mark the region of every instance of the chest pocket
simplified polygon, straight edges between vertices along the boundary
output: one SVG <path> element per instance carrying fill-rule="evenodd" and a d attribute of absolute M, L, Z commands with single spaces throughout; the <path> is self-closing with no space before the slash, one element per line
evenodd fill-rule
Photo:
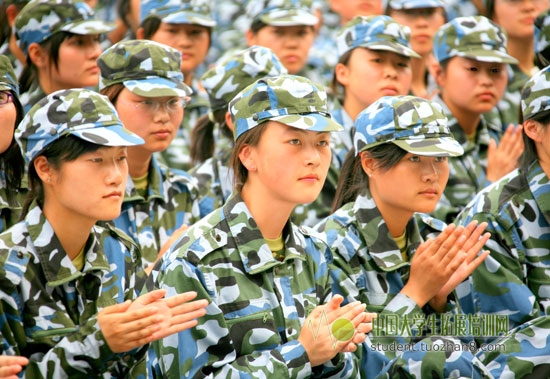
<path fill-rule="evenodd" d="M 226 318 L 226 322 L 232 342 L 238 355 L 245 355 L 250 354 L 255 351 L 270 350 L 281 344 L 281 340 L 271 310 L 263 310 L 263 311 L 239 317 L 231 318 Z"/>

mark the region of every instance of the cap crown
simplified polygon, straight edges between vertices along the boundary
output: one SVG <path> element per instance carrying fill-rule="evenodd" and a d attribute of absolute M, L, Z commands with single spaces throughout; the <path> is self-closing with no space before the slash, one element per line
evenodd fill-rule
<path fill-rule="evenodd" d="M 388 6 L 395 10 L 402 10 L 424 8 L 444 8 L 444 3 L 440 0 L 388 0 Z"/>
<path fill-rule="evenodd" d="M 509 55 L 506 48 L 507 42 L 507 38 L 504 31 L 494 22 L 483 16 L 469 16 L 467 17 L 458 17 L 443 25 L 438 31 L 434 37 L 434 43 L 433 52 L 434 56 L 438 62 L 457 56 L 481 61 L 507 63 L 515 63 L 518 61 Z"/>
<path fill-rule="evenodd" d="M 535 44 L 535 53 L 539 53 L 547 49 L 550 45 L 550 9 L 547 10 L 538 15 L 536 19 L 534 24 Z"/>
<path fill-rule="evenodd" d="M 283 26 L 288 25 L 314 25 L 318 22 L 318 18 L 312 12 L 313 0 L 249 0 L 246 6 L 246 10 L 247 14 L 251 20 L 255 21 L 259 20 L 266 24 Z"/>
<path fill-rule="evenodd" d="M 549 65 L 532 76 L 525 84 L 521 92 L 521 107 L 523 115 L 523 119 L 527 120 L 532 118 L 539 113 L 550 110 L 550 67 Z"/>
<path fill-rule="evenodd" d="M 122 124 L 114 107 L 106 97 L 94 91 L 83 89 L 71 89 L 54 92 L 42 99 L 31 108 L 17 128 L 15 133 L 15 137 L 28 163 L 41 152 L 48 145 L 65 135 L 74 134 L 86 140 L 100 145 L 123 146 L 132 145 L 128 140 L 133 140 L 138 144 L 144 141 L 130 132 L 121 133 Z M 104 129 L 103 136 L 99 136 L 94 129 Z"/>
<path fill-rule="evenodd" d="M 411 56 L 420 57 L 410 47 L 410 29 L 398 23 L 390 17 L 385 15 L 379 15 L 375 16 L 358 16 L 354 18 L 343 27 L 339 32 L 337 36 L 337 53 L 339 57 L 351 50 L 358 47 L 365 47 L 377 50 L 384 50 L 391 51 L 404 56 Z"/>
<path fill-rule="evenodd" d="M 35 0 L 28 3 L 20 12 L 15 20 L 14 31 L 18 45 L 28 55 L 28 48 L 31 43 L 41 43 L 55 33 L 65 31 L 83 35 L 92 34 L 99 34 L 107 32 L 113 29 L 113 27 L 100 20 L 94 20 L 94 14 L 91 8 L 85 3 L 80 1 L 60 0 Z"/>
<path fill-rule="evenodd" d="M 140 86 L 141 94 L 152 97 L 167 95 L 159 91 L 164 87 L 168 86 L 185 91 L 184 96 L 192 92 L 183 82 L 184 78 L 180 68 L 181 58 L 181 53 L 177 50 L 168 46 L 149 40 L 127 40 L 118 43 L 105 50 L 98 60 L 98 64 L 101 72 L 99 84 L 100 89 L 119 83 L 123 83 L 131 90 L 136 86 Z"/>
<path fill-rule="evenodd" d="M 439 137 L 453 137 L 447 125 L 447 118 L 440 105 L 425 99 L 413 96 L 386 96 L 381 98 L 361 112 L 356 119 L 355 125 L 354 144 L 356 155 L 375 146 L 399 140 L 410 141 L 422 150 L 422 142 L 428 137 L 432 138 Z"/>
<path fill-rule="evenodd" d="M 319 113 L 330 119 L 327 107 L 327 95 L 324 88 L 304 77 L 292 75 L 281 75 L 276 77 L 260 79 L 243 90 L 230 102 L 229 108 L 234 127 L 234 136 L 235 140 L 245 132 L 262 123 L 274 119 L 278 119 L 278 116 L 293 116 L 293 126 L 308 129 L 314 126 L 316 120 L 307 118 L 307 114 L 314 113 Z"/>
<path fill-rule="evenodd" d="M 140 18 L 141 22 L 150 17 L 156 17 L 167 23 L 180 24 L 195 24 L 208 27 L 212 27 L 216 25 L 211 13 L 211 4 L 210 0 L 142 0 L 140 6 Z"/>
<path fill-rule="evenodd" d="M 259 46 L 253 46 L 247 49 L 239 51 L 218 62 L 202 76 L 201 82 L 209 96 L 211 107 L 213 111 L 226 108 L 229 103 L 238 93 L 258 79 L 269 76 L 276 76 L 289 73 L 285 67 L 284 67 L 273 51 L 265 47 Z"/>
<path fill-rule="evenodd" d="M 13 91 L 17 95 L 19 95 L 19 91 L 18 80 L 13 67 L 9 58 L 4 55 L 0 55 L 0 91 Z"/>

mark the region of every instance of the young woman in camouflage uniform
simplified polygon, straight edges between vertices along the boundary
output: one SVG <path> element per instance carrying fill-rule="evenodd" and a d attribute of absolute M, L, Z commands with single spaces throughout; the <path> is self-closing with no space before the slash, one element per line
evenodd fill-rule
<path fill-rule="evenodd" d="M 433 211 L 444 189 L 449 171 L 447 157 L 460 155 L 463 151 L 446 126 L 446 118 L 440 106 L 422 98 L 411 96 L 384 96 L 357 115 L 354 146 L 342 169 L 333 214 L 316 228 L 323 233 L 334 255 L 332 273 L 336 291 L 345 296 L 348 301 L 359 300 L 372 312 L 379 312 L 379 319 L 391 315 L 412 320 L 416 315 L 422 319 L 428 315 L 456 312 L 455 302 L 449 297 L 455 288 L 488 254 L 476 255 L 489 235 L 483 235 L 484 225 L 476 227 L 477 222 L 464 227 L 447 226 L 425 214 Z M 371 340 L 364 344 L 362 370 L 365 377 L 374 377 L 394 355 L 390 350 L 372 349 L 372 343 L 389 344 L 396 340 L 402 344 L 410 342 L 410 335 L 391 337 L 382 326 L 378 335 L 370 336 Z"/>
<path fill-rule="evenodd" d="M 115 107 L 124 126 L 141 137 L 146 141 L 143 145 L 128 147 L 129 178 L 127 182 L 121 215 L 113 220 L 114 225 L 130 236 L 141 248 L 144 268 L 149 268 L 172 235 L 181 227 L 192 224 L 200 219 L 197 186 L 192 177 L 184 171 L 167 167 L 156 159 L 155 153 L 165 151 L 177 135 L 191 91 L 183 81 L 183 76 L 180 70 L 181 54 L 173 48 L 148 40 L 130 40 L 117 43 L 105 51 L 98 59 L 101 74 L 99 87 L 102 94 L 106 95 Z"/>
<path fill-rule="evenodd" d="M 288 220 L 297 203 L 311 202 L 319 194 L 330 163 L 330 132 L 342 129 L 328 116 L 324 89 L 305 78 L 289 74 L 261 79 L 245 88 L 229 105 L 233 125 L 235 144 L 231 161 L 235 176 L 234 193 L 224 206 L 189 228 L 183 236 L 165 255 L 149 278 L 148 288 L 165 288 L 168 294 L 182 293 L 192 288 L 199 292 L 199 297 L 210 300 L 206 316 L 199 318 L 199 326 L 159 341 L 153 345 L 152 374 L 170 378 L 209 377 L 297 378 L 310 377 L 357 378 L 357 368 L 350 353 L 370 329 L 370 317 L 357 302 L 341 308 L 342 296 L 332 297 L 332 285 L 323 252 L 326 246 L 306 227 L 298 228 Z M 338 318 L 353 325 L 350 335 L 337 341 L 327 329 Z"/>
<path fill-rule="evenodd" d="M 186 84 L 193 89 L 193 95 L 187 107 L 182 123 L 174 140 L 167 149 L 156 155 L 169 167 L 188 171 L 192 167 L 190 156 L 191 132 L 199 117 L 208 113 L 208 99 L 196 76 L 206 58 L 211 42 L 212 30 L 216 24 L 211 15 L 210 0 L 143 0 L 140 5 L 141 22 L 136 34 L 138 39 L 147 39 L 170 46 L 182 53 L 181 70 Z"/>
<path fill-rule="evenodd" d="M 519 168 L 479 193 L 457 218 L 457 224 L 462 225 L 473 220 L 488 223 L 487 230 L 492 234 L 485 246 L 491 253 L 486 260 L 461 287 L 460 304 L 465 311 L 476 315 L 489 314 L 508 315 L 508 325 L 511 330 L 510 336 L 504 340 L 492 340 L 507 347 L 506 355 L 484 354 L 481 359 L 495 362 L 486 366 L 493 368 L 494 377 L 515 376 L 549 377 L 548 360 L 550 356 L 550 277 L 548 273 L 550 269 L 550 162 L 549 158 L 550 144 L 550 106 L 548 102 L 548 94 L 550 90 L 550 67 L 546 67 L 528 80 L 521 93 L 521 108 L 525 150 L 520 160 Z"/>
<path fill-rule="evenodd" d="M 195 297 L 195 292 L 162 300 L 165 291 L 154 292 L 138 297 L 144 278 L 137 245 L 117 229 L 97 226 L 96 221 L 115 218 L 119 215 L 127 173 L 126 147 L 144 143 L 141 138 L 124 128 L 107 98 L 92 91 L 74 89 L 54 92 L 37 103 L 25 117 L 17 129 L 16 138 L 29 165 L 28 172 L 31 191 L 23 211 L 24 219 L 0 235 L 0 354 L 27 356 L 29 362 L 20 375 L 33 379 L 50 378 L 127 377 L 132 371 L 132 377 L 145 373 L 144 359 L 149 342 L 195 324 L 194 318 L 203 314 L 206 301 L 183 303 Z"/>
<path fill-rule="evenodd" d="M 82 88 L 97 86 L 99 70 L 96 61 L 101 53 L 100 36 L 113 28 L 102 21 L 95 20 L 93 12 L 89 6 L 84 2 L 64 0 L 46 0 L 44 1 L 32 1 L 21 10 L 15 21 L 14 31 L 18 45 L 27 57 L 26 65 L 20 77 L 20 84 L 21 100 L 26 112 L 37 102 L 46 95 L 61 89 Z"/>
<path fill-rule="evenodd" d="M 16 127 L 23 118 L 23 109 L 18 96 L 18 85 L 13 68 L 8 57 L 0 54 L 0 124 L 4 128 L 0 138 L 0 232 L 4 231 L 17 221 L 20 215 L 21 207 L 21 203 L 26 190 L 21 187 L 24 174 L 24 169 L 25 163 L 20 150 L 14 138 L 14 132 Z"/>

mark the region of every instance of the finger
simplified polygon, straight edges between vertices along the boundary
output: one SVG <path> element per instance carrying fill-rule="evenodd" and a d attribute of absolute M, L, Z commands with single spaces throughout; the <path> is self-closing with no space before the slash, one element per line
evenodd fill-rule
<path fill-rule="evenodd" d="M 182 304 L 190 301 L 197 297 L 197 295 L 198 295 L 196 291 L 189 291 L 184 293 L 169 297 L 161 300 L 165 302 L 167 306 L 171 308 L 174 307 L 178 306 Z M 208 301 L 204 299 L 207 303 L 208 303 Z"/>
<path fill-rule="evenodd" d="M 198 320 L 194 319 L 189 321 L 184 322 L 173 325 L 168 328 L 161 329 L 151 335 L 151 341 L 161 339 L 173 334 L 192 328 L 198 324 Z"/>
<path fill-rule="evenodd" d="M 206 313 L 206 308 L 202 307 L 195 309 L 191 309 L 183 307 L 178 307 L 173 310 L 171 320 L 171 324 L 176 324 L 185 322 L 204 316 Z"/>
<path fill-rule="evenodd" d="M 125 302 L 108 306 L 104 308 L 99 312 L 104 315 L 109 315 L 118 313 L 122 313 L 128 310 L 128 309 L 132 303 L 130 300 L 126 300 Z"/>
<path fill-rule="evenodd" d="M 150 304 L 164 297 L 166 290 L 164 289 L 159 289 L 152 291 L 142 295 L 138 297 L 135 301 L 135 302 L 139 304 L 144 305 Z"/>

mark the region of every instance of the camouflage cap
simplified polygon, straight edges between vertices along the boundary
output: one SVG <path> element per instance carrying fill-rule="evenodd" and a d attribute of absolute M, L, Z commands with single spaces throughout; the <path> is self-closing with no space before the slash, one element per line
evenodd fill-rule
<path fill-rule="evenodd" d="M 406 96 L 384 96 L 359 113 L 355 122 L 354 146 L 357 155 L 375 146 L 390 142 L 413 154 L 428 156 L 459 156 L 463 154 L 463 148 L 454 138 L 447 124 L 447 118 L 442 108 L 439 104 L 423 98 L 408 95 Z"/>
<path fill-rule="evenodd" d="M 193 91 L 183 81 L 184 77 L 180 69 L 181 59 L 181 53 L 177 50 L 165 45 L 149 40 L 125 40 L 117 43 L 104 51 L 98 59 L 98 64 L 100 71 L 99 90 L 117 83 L 121 83 L 132 92 L 140 96 L 149 97 L 176 96 L 181 97 L 189 96 Z"/>
<path fill-rule="evenodd" d="M 43 98 L 31 108 L 19 125 L 15 133 L 15 138 L 28 164 L 50 144 L 64 136 L 73 135 L 89 142 L 105 146 L 128 146 L 144 144 L 144 140 L 124 127 L 119 118 L 115 108 L 106 97 L 94 91 L 83 89 L 71 89 L 57 91 Z"/>
<path fill-rule="evenodd" d="M 219 61 L 201 77 L 201 82 L 208 94 L 212 111 L 216 111 L 222 109 L 226 109 L 230 101 L 241 91 L 246 87 L 261 78 L 271 76 L 276 76 L 289 73 L 274 53 L 268 48 L 260 46 L 253 46 L 244 50 L 238 51 L 230 55 Z"/>
<path fill-rule="evenodd" d="M 433 55 L 438 62 L 441 62 L 456 56 L 467 58 L 483 62 L 508 63 L 517 63 L 518 61 L 507 53 L 507 38 L 505 32 L 494 22 L 483 16 L 468 16 L 466 17 L 458 17 L 445 24 L 439 29 L 434 37 Z"/>
<path fill-rule="evenodd" d="M 442 0 L 388 0 L 388 5 L 391 9 L 396 10 L 403 10 L 425 8 L 444 8 L 445 6 Z"/>
<path fill-rule="evenodd" d="M 317 24 L 319 20 L 313 13 L 313 2 L 310 0 L 249 0 L 246 6 L 246 10 L 247 14 L 252 21 L 260 21 L 267 25 L 276 26 L 284 26 L 307 25 L 312 26 Z"/>
<path fill-rule="evenodd" d="M 58 32 L 64 31 L 80 35 L 89 35 L 106 33 L 114 29 L 114 26 L 99 20 L 94 19 L 94 14 L 92 10 L 86 3 L 79 1 L 75 2 L 70 0 L 35 0 L 28 3 L 19 13 L 15 20 L 14 31 L 18 46 L 23 50 L 25 54 L 28 54 L 28 48 L 31 43 L 40 43 Z"/>
<path fill-rule="evenodd" d="M 344 127 L 332 120 L 327 107 L 327 95 L 325 89 L 320 85 L 304 77 L 286 74 L 279 76 L 259 79 L 239 93 L 229 104 L 229 109 L 233 125 L 234 140 L 237 140 L 242 134 L 258 125 L 268 121 L 276 121 L 300 129 L 315 131 L 340 131 Z"/>
<path fill-rule="evenodd" d="M 542 112 L 550 110 L 550 67 L 549 65 L 532 76 L 524 85 L 521 92 L 521 108 L 523 116 L 523 120 L 527 120 L 532 118 Z"/>
<path fill-rule="evenodd" d="M 373 50 L 381 50 L 393 52 L 403 56 L 420 58 L 420 56 L 410 48 L 410 29 L 398 23 L 390 17 L 386 15 L 376 15 L 374 16 L 357 16 L 350 21 L 338 32 L 337 39 L 337 54 L 340 57 L 347 52 L 358 47 L 364 47 Z"/>
<path fill-rule="evenodd" d="M 216 25 L 216 21 L 212 18 L 210 0 L 142 0 L 140 4 L 140 23 L 150 17 L 160 18 L 163 22 L 171 24 L 194 24 L 212 28 Z"/>
<path fill-rule="evenodd" d="M 541 53 L 550 46 L 550 8 L 549 8 L 537 16 L 534 23 L 535 47 L 534 46 L 535 53 Z"/>
<path fill-rule="evenodd" d="M 9 58 L 5 55 L 0 55 L 0 91 L 10 91 L 14 92 L 19 97 L 19 91 L 18 80 L 11 62 Z"/>

